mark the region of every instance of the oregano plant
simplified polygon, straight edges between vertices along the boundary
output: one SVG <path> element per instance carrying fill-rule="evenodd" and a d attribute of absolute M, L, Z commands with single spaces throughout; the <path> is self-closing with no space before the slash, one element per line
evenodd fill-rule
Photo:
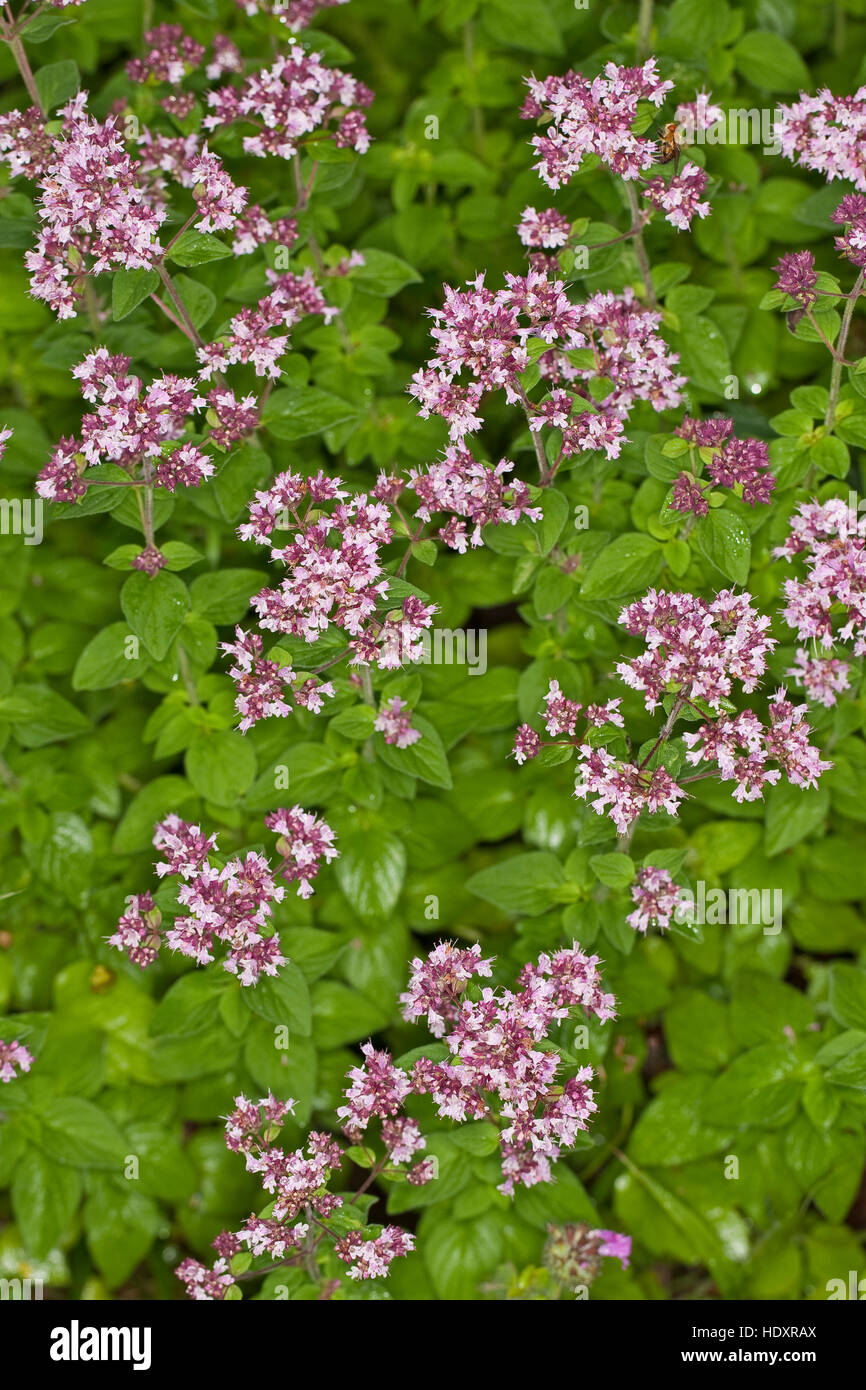
<path fill-rule="evenodd" d="M 866 1074 L 863 669 L 866 646 L 866 524 L 860 503 L 866 430 L 866 98 L 859 0 L 807 11 L 790 0 L 575 5 L 569 0 L 81 0 L 13 0 L 0 11 L 0 378 L 0 820 L 5 841 L 0 955 L 0 1279 L 33 1279 L 63 1300 L 749 1301 L 845 1298 L 863 1259 Z"/>

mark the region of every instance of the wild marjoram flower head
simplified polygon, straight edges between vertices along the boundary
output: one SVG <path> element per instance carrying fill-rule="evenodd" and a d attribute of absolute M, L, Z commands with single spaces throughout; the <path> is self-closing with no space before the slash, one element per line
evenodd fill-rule
<path fill-rule="evenodd" d="M 755 612 L 750 595 L 721 591 L 711 602 L 692 594 L 649 590 L 645 596 L 623 609 L 619 619 L 631 635 L 643 637 L 647 648 L 640 656 L 616 663 L 623 682 L 643 694 L 646 707 L 651 713 L 666 699 L 670 713 L 657 741 L 640 764 L 591 740 L 592 728 L 599 728 L 606 741 L 622 721 L 615 701 L 600 711 L 597 721 L 585 710 L 588 728 L 581 742 L 576 732 L 579 704 L 563 699 L 555 680 L 546 697 L 547 733 L 564 736 L 578 750 L 576 796 L 587 800 L 597 814 L 608 813 L 620 835 L 628 835 L 642 812 L 677 814 L 689 777 L 677 782 L 662 764 L 650 768 L 653 753 L 670 737 L 678 715 L 686 707 L 707 717 L 697 730 L 682 734 L 686 760 L 690 765 L 716 764 L 712 771 L 723 781 L 735 781 L 734 798 L 739 802 L 761 798 L 764 786 L 776 784 L 784 774 L 792 784 L 808 789 L 831 766 L 810 743 L 806 707 L 793 707 L 780 688 L 768 702 L 768 726 L 749 708 L 732 717 L 727 708 L 738 684 L 747 695 L 756 690 L 776 641 L 768 635 L 770 619 Z M 529 724 L 518 728 L 513 753 L 520 763 L 539 755 L 544 743 Z M 573 706 L 566 719 L 561 712 L 564 706 Z"/>
<path fill-rule="evenodd" d="M 703 198 L 708 178 L 701 168 L 690 161 L 670 179 L 659 175 L 648 181 L 644 176 L 659 159 L 656 139 L 632 133 L 640 100 L 660 108 L 674 83 L 659 78 L 654 57 L 638 68 L 619 67 L 611 61 L 592 81 L 572 71 L 561 77 L 553 75 L 541 81 L 533 77 L 526 79 L 530 93 L 521 112 L 525 118 L 548 121 L 545 133 L 534 135 L 531 142 L 540 160 L 535 167 L 551 190 L 565 186 L 579 170 L 585 155 L 595 155 L 613 172 L 629 182 L 636 181 L 643 197 L 665 213 L 666 220 L 679 230 L 688 230 L 694 217 L 706 218 L 711 208 Z"/>
<path fill-rule="evenodd" d="M 775 126 L 775 136 L 781 145 L 782 153 L 794 162 L 824 174 L 828 181 L 846 179 L 862 192 L 866 191 L 866 86 L 861 86 L 853 95 L 837 97 L 824 87 L 814 97 L 801 92 L 798 101 L 781 107 L 781 115 Z"/>
<path fill-rule="evenodd" d="M 241 986 L 255 985 L 262 974 L 274 976 L 287 959 L 281 954 L 279 938 L 267 924 L 274 904 L 282 901 L 286 890 L 275 881 L 268 859 L 255 852 L 229 858 L 225 863 L 212 862 L 216 852 L 216 835 L 205 836 L 199 828 L 172 814 L 156 826 L 152 843 L 165 857 L 155 865 L 158 878 L 179 878 L 176 895 L 177 914 L 165 937 L 166 945 L 204 965 L 213 960 L 216 940 L 228 946 L 222 967 L 238 977 Z M 266 816 L 265 824 L 279 836 L 275 849 L 281 858 L 275 875 L 290 883 L 298 883 L 298 896 L 309 897 L 321 863 L 330 863 L 337 855 L 329 825 L 297 805 L 290 811 L 281 809 Z M 162 916 L 149 893 L 132 897 L 108 943 L 127 954 L 130 960 L 144 969 L 157 959 L 162 939 L 160 932 Z"/>
<path fill-rule="evenodd" d="M 131 358 L 111 354 L 103 346 L 88 354 L 71 372 L 80 383 L 82 397 L 95 408 L 81 419 L 81 439 L 62 439 L 38 477 L 37 492 L 44 499 L 68 502 L 84 495 L 88 484 L 82 476 L 88 466 L 111 462 L 134 474 L 143 463 L 156 483 L 172 493 L 178 485 L 198 486 L 215 471 L 209 455 L 183 437 L 189 415 L 206 404 L 195 380 L 164 374 L 145 387 L 139 378 L 129 374 Z"/>
<path fill-rule="evenodd" d="M 139 176 L 139 165 L 127 154 L 122 136 L 112 116 L 101 122 L 85 112 L 86 93 L 81 92 L 60 111 L 64 129 L 48 148 L 40 151 L 29 141 L 30 160 L 25 166 L 19 158 L 18 167 L 39 177 L 38 209 L 41 225 L 35 249 L 25 254 L 25 264 L 32 274 L 31 293 L 47 302 L 61 320 L 75 316 L 85 277 L 109 270 L 150 268 L 163 255 L 158 233 L 166 214 L 161 206 L 152 206 Z"/>
<path fill-rule="evenodd" d="M 825 503 L 802 503 L 792 518 L 790 534 L 774 554 L 792 561 L 801 556 L 805 566 L 805 579 L 787 578 L 784 585 L 786 604 L 782 616 L 801 642 L 812 642 L 813 651 L 803 648 L 797 650 L 794 667 L 787 673 L 804 686 L 808 696 L 828 707 L 835 704 L 837 695 L 849 687 L 849 665 L 828 654 L 836 645 L 851 646 L 855 657 L 866 654 L 866 519 L 850 509 L 845 500 L 833 497 Z"/>
<path fill-rule="evenodd" d="M 295 1104 L 269 1096 L 257 1103 L 240 1096 L 226 1122 L 226 1147 L 244 1156 L 247 1170 L 259 1175 L 271 1203 L 262 1216 L 251 1216 L 237 1232 L 223 1231 L 213 1243 L 219 1257 L 211 1269 L 196 1260 L 186 1259 L 176 1271 L 193 1299 L 224 1299 L 235 1282 L 236 1255 L 245 1250 L 268 1265 L 301 1265 L 319 1281 L 342 1269 L 351 1280 L 386 1276 L 392 1260 L 413 1250 L 414 1238 L 397 1226 L 365 1227 L 356 1199 L 375 1177 L 404 1178 L 412 1185 L 424 1185 L 436 1177 L 435 1161 L 423 1155 L 427 1145 L 422 1121 L 404 1111 L 410 1100 L 419 1115 L 432 1110 L 440 1120 L 484 1121 L 497 1131 L 503 1177 L 499 1190 L 511 1197 L 516 1187 L 554 1181 L 553 1164 L 587 1126 L 597 1107 L 589 1085 L 593 1068 L 567 1066 L 547 1035 L 575 1010 L 602 1023 L 614 1016 L 614 996 L 602 992 L 597 956 L 586 956 L 576 944 L 524 965 L 513 990 L 474 984 L 492 975 L 493 961 L 482 957 L 479 945 L 463 948 L 443 941 L 424 959 L 414 958 L 407 990 L 401 997 L 404 1018 L 411 1022 L 426 1016 L 432 1036 L 443 1039 L 451 1057 L 441 1063 L 422 1057 L 409 1067 L 395 1062 L 389 1052 L 366 1042 L 361 1049 L 363 1061 L 348 1072 L 342 1103 L 335 1112 L 352 1147 L 346 1150 L 329 1134 L 314 1132 L 291 1154 L 273 1145 L 277 1132 Z M 170 862 L 197 872 L 208 846 L 196 828 L 174 826 Z M 586 1258 L 609 1254 L 628 1262 L 631 1240 L 614 1232 L 595 1232 L 585 1248 Z M 360 1193 L 332 1192 L 331 1186 L 348 1160 L 369 1171 Z M 355 1214 L 354 1229 L 330 1219 Z"/>

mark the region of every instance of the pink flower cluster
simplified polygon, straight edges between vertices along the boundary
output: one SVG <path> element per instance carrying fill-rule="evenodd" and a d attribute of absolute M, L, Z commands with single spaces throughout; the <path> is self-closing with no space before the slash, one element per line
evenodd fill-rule
<path fill-rule="evenodd" d="M 307 27 L 318 10 L 346 3 L 349 0 L 235 0 L 236 5 L 249 16 L 262 13 L 276 17 L 292 31 L 297 32 Z"/>
<path fill-rule="evenodd" d="M 670 593 L 650 589 L 644 597 L 624 608 L 619 620 L 631 635 L 644 637 L 646 649 L 639 657 L 617 663 L 616 668 L 626 685 L 643 693 L 647 710 L 654 710 L 665 695 L 675 691 L 679 698 L 691 702 L 703 700 L 715 711 L 731 694 L 736 680 L 748 694 L 754 690 L 766 669 L 766 659 L 777 643 L 767 635 L 771 619 L 755 612 L 749 596 L 724 589 L 711 602 L 689 593 Z"/>
<path fill-rule="evenodd" d="M 561 1060 L 556 1049 L 539 1047 L 552 1028 L 577 1008 L 603 1022 L 614 1016 L 614 998 L 601 989 L 597 957 L 584 955 L 576 944 L 523 966 L 515 990 L 482 988 L 472 1000 L 465 995 L 472 980 L 491 976 L 492 961 L 482 957 L 479 946 L 464 948 L 441 942 L 425 959 L 413 959 L 408 989 L 401 999 L 404 1017 L 411 1022 L 425 1015 L 435 1037 L 445 1037 L 451 1059 L 440 1064 L 422 1056 L 410 1070 L 396 1064 L 388 1052 L 364 1043 L 361 1063 L 351 1068 L 337 1114 L 352 1145 L 364 1142 L 363 1163 L 375 1175 L 400 1165 L 413 1165 L 404 1175 L 413 1186 L 435 1179 L 435 1161 L 418 1157 L 427 1146 L 418 1121 L 403 1112 L 409 1097 L 430 1095 L 440 1117 L 461 1121 L 486 1119 L 498 1127 L 504 1179 L 500 1189 L 509 1196 L 517 1185 L 552 1181 L 551 1164 L 571 1145 L 597 1108 L 588 1084 L 593 1070 L 585 1066 L 563 1082 L 557 1078 Z M 237 1233 L 223 1231 L 213 1243 L 219 1257 L 211 1269 L 194 1260 L 185 1260 L 176 1271 L 193 1299 L 222 1299 L 235 1281 L 229 1264 L 242 1249 L 280 1264 L 315 1264 L 318 1246 L 333 1241 L 333 1253 L 347 1265 L 350 1280 L 385 1276 L 393 1259 L 414 1249 L 414 1239 L 398 1227 L 355 1229 L 339 1236 L 328 1228 L 328 1219 L 344 1205 L 344 1195 L 329 1190 L 344 1158 L 352 1159 L 329 1134 L 312 1132 L 303 1146 L 288 1154 L 273 1141 L 295 1103 L 270 1096 L 256 1103 L 239 1096 L 226 1122 L 226 1147 L 244 1156 L 247 1170 L 258 1175 L 271 1203 L 266 1217 L 252 1215 Z M 211 842 L 196 828 L 177 824 L 166 838 L 167 867 L 196 874 Z M 609 1239 L 608 1252 L 628 1262 L 629 1240 L 614 1233 L 598 1233 Z M 385 1156 L 379 1158 L 366 1135 L 372 1124 L 378 1125 Z"/>
<path fill-rule="evenodd" d="M 412 712 L 400 697 L 395 696 L 382 702 L 374 726 L 375 730 L 382 733 L 386 744 L 393 745 L 400 749 L 409 747 L 420 739 L 421 733 L 411 726 Z"/>
<path fill-rule="evenodd" d="M 632 133 L 641 100 L 660 107 L 674 83 L 659 78 L 654 57 L 641 67 L 627 68 L 608 62 L 603 73 L 590 81 L 572 70 L 562 77 L 553 75 L 541 81 L 531 76 L 527 81 L 530 94 L 521 111 L 525 118 L 548 121 L 545 133 L 535 135 L 531 142 L 540 160 L 534 167 L 553 190 L 566 185 L 579 170 L 585 157 L 592 154 L 623 179 L 640 181 L 642 194 L 678 229 L 688 230 L 694 217 L 706 217 L 711 209 L 702 198 L 707 186 L 707 175 L 698 165 L 688 163 L 670 179 L 659 175 L 648 181 L 643 176 L 659 158 L 656 140 Z M 710 110 L 704 93 L 698 98 L 704 105 L 703 120 Z M 680 106 L 679 111 L 690 114 L 690 108 Z"/>
<path fill-rule="evenodd" d="M 212 1243 L 219 1256 L 211 1269 L 194 1259 L 184 1260 L 175 1271 L 191 1299 L 221 1301 L 235 1282 L 229 1263 L 246 1247 L 250 1255 L 288 1266 L 315 1259 L 315 1249 L 327 1238 L 336 1257 L 348 1266 L 347 1277 L 353 1280 L 384 1277 L 393 1259 L 412 1252 L 414 1237 L 394 1225 L 381 1228 L 377 1235 L 361 1228 L 341 1237 L 331 1236 L 325 1223 L 344 1206 L 344 1196 L 328 1190 L 333 1179 L 339 1172 L 344 1156 L 341 1146 L 328 1134 L 312 1130 L 304 1145 L 289 1153 L 273 1142 L 295 1104 L 294 1100 L 280 1101 L 270 1094 L 256 1103 L 241 1095 L 235 1098 L 235 1109 L 226 1119 L 226 1145 L 231 1152 L 243 1154 L 247 1171 L 257 1174 L 270 1200 L 268 1217 L 251 1215 L 237 1232 L 223 1231 Z"/>
<path fill-rule="evenodd" d="M 164 374 L 144 388 L 139 378 L 129 374 L 130 359 L 101 347 L 91 352 L 73 369 L 73 375 L 80 383 L 83 399 L 96 407 L 82 418 L 80 442 L 72 438 L 61 439 L 37 479 L 37 493 L 48 500 L 73 501 L 87 490 L 81 475 L 87 466 L 111 461 L 129 470 L 144 460 L 151 469 L 153 480 L 173 492 L 178 485 L 197 486 L 214 472 L 213 463 L 204 451 L 181 438 L 190 413 L 206 404 L 193 380 Z"/>
<path fill-rule="evenodd" d="M 861 192 L 866 192 L 866 141 L 866 86 L 860 86 L 852 96 L 835 97 L 826 87 L 813 96 L 803 93 L 795 103 L 781 106 L 781 115 L 775 126 L 775 136 L 785 157 L 806 168 L 820 172 L 830 181 L 838 178 L 850 180 Z"/>
<path fill-rule="evenodd" d="M 446 286 L 444 309 L 429 311 L 436 323 L 431 333 L 438 349 L 427 365 L 413 376 L 409 389 L 419 403 L 422 419 L 436 414 L 447 422 L 454 447 L 445 457 L 453 465 L 465 454 L 464 437 L 483 426 L 482 405 L 485 395 L 503 389 L 507 402 L 521 405 L 534 432 L 553 427 L 562 431 L 562 442 L 553 472 L 563 459 L 585 451 L 604 451 L 609 459 L 618 457 L 623 441 L 623 421 L 636 400 L 649 401 L 658 412 L 679 405 L 685 378 L 673 372 L 677 359 L 657 333 L 661 315 L 636 305 L 631 288 L 618 297 L 609 291 L 595 295 L 584 304 L 572 304 L 561 281 L 533 268 L 524 276 L 506 275 L 506 286 L 495 293 L 486 287 L 481 274 L 462 291 Z M 534 352 L 542 377 L 552 385 L 551 395 L 536 403 L 529 399 L 519 379 L 530 363 L 529 341 L 543 344 L 541 352 Z M 587 384 L 594 377 L 605 377 L 614 384 L 602 402 L 594 401 Z M 576 348 L 592 352 L 590 364 L 576 367 L 571 356 Z"/>
<path fill-rule="evenodd" d="M 801 555 L 806 569 L 804 579 L 786 579 L 784 589 L 786 604 L 782 616 L 801 642 L 812 642 L 827 652 L 837 643 L 851 646 L 856 657 L 866 653 L 866 519 L 853 511 L 843 499 L 832 498 L 825 503 L 803 503 L 791 519 L 790 535 L 773 553 L 789 560 Z M 836 695 L 849 687 L 849 665 L 831 656 L 820 656 L 802 648 L 796 653 L 795 666 L 788 673 L 805 687 L 808 695 L 828 707 L 836 703 Z"/>
<path fill-rule="evenodd" d="M 528 486 L 521 481 L 509 478 L 515 464 L 504 458 L 492 468 L 476 460 L 463 444 L 446 448 L 444 459 L 428 466 L 426 470 L 411 469 L 408 481 L 422 503 L 415 513 L 418 519 L 428 522 L 438 513 L 451 513 L 450 519 L 437 533 L 448 547 L 461 553 L 482 544 L 482 529 L 484 525 L 516 524 L 523 516 L 535 521 L 542 517 L 542 509 L 532 506 Z M 473 528 L 467 533 L 467 524 Z"/>
<path fill-rule="evenodd" d="M 793 708 L 782 689 L 770 701 L 768 727 L 749 709 L 731 718 L 724 709 L 738 683 L 746 694 L 755 691 L 777 641 L 767 634 L 771 619 L 757 614 L 748 595 L 722 591 L 710 602 L 692 594 L 651 590 L 641 599 L 623 609 L 619 619 L 630 634 L 645 638 L 645 652 L 616 666 L 625 684 L 643 694 L 646 708 L 652 712 L 666 696 L 674 701 L 669 721 L 653 748 L 639 765 L 586 737 L 581 744 L 576 731 L 581 705 L 563 696 L 556 681 L 551 682 L 544 715 L 547 732 L 577 747 L 575 796 L 588 801 L 595 814 L 608 814 L 621 835 L 627 835 L 642 812 L 677 814 L 686 792 L 663 766 L 648 767 L 654 752 L 669 735 L 680 712 L 687 705 L 705 715 L 707 706 L 718 715 L 697 731 L 682 735 L 688 763 L 715 762 L 721 780 L 736 780 L 735 800 L 752 800 L 761 795 L 763 786 L 779 781 L 783 772 L 794 786 L 810 787 L 829 766 L 809 743 L 810 728 L 804 717 L 805 707 Z M 616 700 L 583 711 L 590 728 L 606 729 L 608 735 L 623 724 Z M 517 730 L 513 753 L 519 764 L 538 755 L 544 744 L 534 729 L 526 723 Z"/>
<path fill-rule="evenodd" d="M 0 1040 L 0 1083 L 8 1083 L 16 1079 L 19 1070 L 22 1074 L 29 1071 L 34 1059 L 29 1050 L 16 1040 L 8 1042 Z"/>
<path fill-rule="evenodd" d="M 139 165 L 128 156 L 113 117 L 100 122 L 85 112 L 86 93 L 79 93 L 61 112 L 63 132 L 53 140 L 46 164 L 39 171 L 38 213 L 42 223 L 35 249 L 26 253 L 25 263 L 32 274 L 31 293 L 48 304 L 62 320 L 74 316 L 85 277 L 110 270 L 148 268 L 163 254 L 157 234 L 166 212 L 158 206 L 151 206 L 138 177 Z"/>
<path fill-rule="evenodd" d="M 680 900 L 680 887 L 676 884 L 667 870 L 650 865 L 639 868 L 630 890 L 635 909 L 625 918 L 635 931 L 646 933 L 648 927 L 655 923 L 662 932 L 668 927 Z"/>
<path fill-rule="evenodd" d="M 727 418 L 716 417 L 705 422 L 686 417 L 674 433 L 690 444 L 691 473 L 681 472 L 674 485 L 671 508 L 682 513 L 691 513 L 699 517 L 707 515 L 709 508 L 708 496 L 713 489 L 724 486 L 737 490 L 748 505 L 769 504 L 776 479 L 769 472 L 768 447 L 762 440 L 729 438 L 734 422 Z M 705 464 L 709 483 L 700 481 L 701 464 Z"/>
<path fill-rule="evenodd" d="M 288 53 L 278 58 L 272 67 L 246 78 L 239 88 L 227 86 L 211 91 L 207 99 L 212 112 L 203 119 L 204 128 L 214 130 L 237 121 L 255 126 L 255 133 L 242 137 L 245 154 L 261 157 L 272 154 L 289 160 L 298 152 L 305 138 L 315 133 L 318 139 L 331 137 L 337 148 L 351 148 L 360 154 L 368 150 L 370 141 L 362 109 L 371 103 L 373 94 L 350 74 L 324 65 L 320 53 L 308 53 L 294 42 Z"/>
<path fill-rule="evenodd" d="M 217 939 L 229 948 L 222 965 L 245 986 L 255 985 L 262 974 L 274 976 L 285 961 L 277 934 L 265 935 L 273 904 L 282 901 L 286 890 L 275 882 L 268 859 L 255 852 L 230 858 L 222 867 L 210 862 L 216 846 L 216 835 L 205 836 L 200 828 L 172 814 L 156 826 L 153 844 L 165 857 L 155 865 L 158 878 L 178 877 L 177 901 L 189 915 L 177 917 L 165 936 L 166 945 L 201 964 L 212 962 Z M 297 806 L 290 811 L 279 810 L 266 817 L 265 824 L 280 836 L 276 847 L 281 861 L 276 874 L 290 883 L 297 882 L 299 896 L 309 897 L 321 862 L 330 862 L 336 855 L 331 828 Z M 108 941 L 143 969 L 156 960 L 161 942 L 161 916 L 149 893 L 129 898 L 127 910 Z"/>
<path fill-rule="evenodd" d="M 250 520 L 239 528 L 240 537 L 271 545 L 271 558 L 287 566 L 288 574 L 277 589 L 265 589 L 251 599 L 262 630 L 315 642 L 331 624 L 344 630 L 352 662 L 387 669 L 423 657 L 422 634 L 431 625 L 434 607 L 410 595 L 386 611 L 390 581 L 381 551 L 394 537 L 388 503 L 362 493 L 350 498 L 336 483 L 321 473 L 309 479 L 287 471 L 277 476 L 267 490 L 257 492 L 250 509 Z M 311 676 L 299 687 L 290 670 L 263 656 L 261 639 L 238 630 L 236 643 L 223 647 L 236 658 L 232 673 L 238 684 L 237 706 L 244 730 L 261 718 L 290 713 L 286 697 L 290 687 L 294 702 L 318 712 L 323 698 L 335 694 L 330 683 L 319 684 Z M 381 726 L 402 747 L 413 741 L 411 727 L 403 723 L 404 709 L 393 704 L 380 712 Z M 285 546 L 271 544 L 272 533 L 279 524 L 297 530 Z M 392 498 L 392 479 L 382 479 L 373 492 Z M 322 507 L 334 503 L 329 513 Z M 308 518 L 315 507 L 315 520 Z M 403 484 L 396 480 L 398 494 Z"/>
<path fill-rule="evenodd" d="M 722 715 L 714 721 L 702 725 L 697 732 L 684 732 L 683 740 L 689 749 L 687 759 L 693 766 L 705 762 L 715 762 L 721 780 L 737 782 L 732 795 L 739 803 L 761 799 L 765 785 L 773 785 L 781 780 L 783 773 L 792 784 L 805 788 L 815 786 L 821 774 L 832 767 L 832 763 L 821 759 L 819 751 L 809 743 L 810 727 L 805 718 L 807 706 L 794 707 L 787 699 L 785 690 L 780 688 L 768 703 L 769 725 L 765 727 L 751 710 L 747 709 L 734 716 Z M 773 768 L 766 766 L 771 760 L 779 766 Z"/>
<path fill-rule="evenodd" d="M 312 271 L 308 268 L 299 276 L 291 273 L 265 272 L 272 288 L 254 307 L 244 307 L 230 320 L 227 332 L 218 340 L 200 347 L 197 354 L 202 365 L 200 375 L 205 380 L 235 364 L 253 364 L 256 375 L 277 379 L 282 374 L 278 363 L 288 349 L 289 330 L 310 314 L 322 315 L 327 324 L 337 311 L 327 304 L 314 278 Z M 274 335 L 273 330 L 284 330 Z"/>

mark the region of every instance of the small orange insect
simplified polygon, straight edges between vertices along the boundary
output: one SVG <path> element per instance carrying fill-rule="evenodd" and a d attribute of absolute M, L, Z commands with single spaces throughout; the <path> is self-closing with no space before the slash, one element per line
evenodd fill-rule
<path fill-rule="evenodd" d="M 677 173 L 680 154 L 682 147 L 678 139 L 678 125 L 674 122 L 670 122 L 663 127 L 658 145 L 659 153 L 656 162 L 662 164 L 673 162 L 674 166 L 674 177 Z"/>

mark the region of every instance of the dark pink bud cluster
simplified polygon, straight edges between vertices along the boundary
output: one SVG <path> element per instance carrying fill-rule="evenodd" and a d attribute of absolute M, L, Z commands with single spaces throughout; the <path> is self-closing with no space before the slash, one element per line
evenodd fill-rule
<path fill-rule="evenodd" d="M 775 267 L 777 277 L 775 288 L 795 300 L 805 308 L 809 307 L 817 300 L 817 273 L 815 269 L 814 255 L 808 250 L 783 254 Z"/>
<path fill-rule="evenodd" d="M 866 198 L 861 194 L 848 194 L 842 200 L 832 215 L 832 219 L 836 224 L 846 226 L 843 234 L 835 238 L 835 243 L 840 252 L 860 269 L 866 269 Z"/>
<path fill-rule="evenodd" d="M 766 443 L 760 440 L 729 437 L 733 424 L 732 420 L 718 417 L 704 422 L 686 417 L 675 433 L 702 451 L 697 459 L 690 450 L 692 473 L 681 472 L 675 482 L 670 505 L 673 510 L 705 517 L 709 510 L 709 494 L 715 488 L 726 486 L 736 490 L 748 505 L 769 504 L 776 478 L 769 472 L 769 455 Z M 704 483 L 700 478 L 701 466 L 705 465 L 709 481 Z"/>

